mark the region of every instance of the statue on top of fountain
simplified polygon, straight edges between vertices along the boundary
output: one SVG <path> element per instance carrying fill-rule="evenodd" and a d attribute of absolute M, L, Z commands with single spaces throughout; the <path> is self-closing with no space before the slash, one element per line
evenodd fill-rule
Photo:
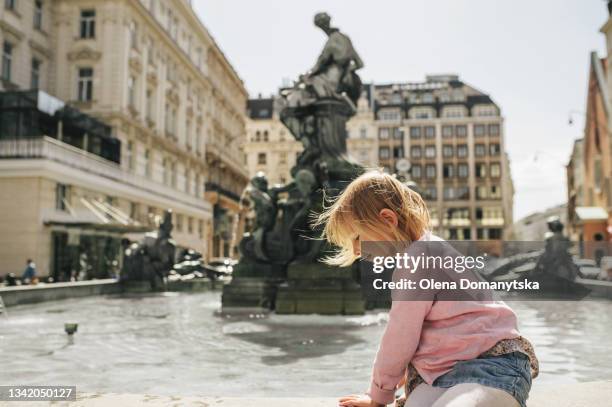
<path fill-rule="evenodd" d="M 355 104 L 362 91 L 362 83 L 356 71 L 365 65 L 355 50 L 349 37 L 332 27 L 330 15 L 324 13 L 317 13 L 313 23 L 328 35 L 328 39 L 320 55 L 312 69 L 300 77 L 293 87 L 282 90 L 274 106 L 282 122 L 302 145 L 303 149 L 290 172 L 293 180 L 285 184 L 269 187 L 265 174 L 259 173 L 250 182 L 248 195 L 256 216 L 253 229 L 245 235 L 239 245 L 242 259 L 234 270 L 234 275 L 251 275 L 254 270 L 283 269 L 292 264 L 314 263 L 325 254 L 326 244 L 316 238 L 320 235 L 320 230 L 313 230 L 310 225 L 311 216 L 322 211 L 324 196 L 331 197 L 336 195 L 357 176 L 363 172 L 363 168 L 348 157 L 346 143 L 347 136 L 346 123 L 356 112 Z M 264 270 L 254 274 L 265 274 Z"/>
<path fill-rule="evenodd" d="M 326 13 L 322 12 L 316 14 L 314 18 L 314 24 L 326 33 L 328 39 L 321 53 L 312 69 L 305 74 L 300 76 L 299 81 L 294 88 L 285 93 L 289 107 L 305 106 L 314 102 L 319 99 L 330 98 L 343 99 L 349 101 L 354 107 L 360 95 L 362 86 L 360 78 L 355 72 L 364 66 L 363 62 L 354 48 L 350 38 L 331 25 L 331 17 Z"/>

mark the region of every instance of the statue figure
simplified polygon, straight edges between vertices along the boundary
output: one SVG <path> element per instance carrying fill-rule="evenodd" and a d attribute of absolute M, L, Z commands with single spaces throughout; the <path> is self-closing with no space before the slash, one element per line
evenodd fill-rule
<path fill-rule="evenodd" d="M 353 107 L 359 98 L 362 84 L 360 78 L 355 72 L 364 66 L 363 62 L 354 48 L 350 38 L 331 25 L 331 17 L 326 13 L 322 12 L 316 14 L 314 18 L 314 24 L 326 33 L 328 39 L 321 53 L 312 69 L 300 77 L 300 82 L 297 87 L 302 92 L 293 92 L 288 98 L 289 106 L 303 106 L 317 99 L 331 98 L 351 100 Z"/>
<path fill-rule="evenodd" d="M 269 260 L 265 246 L 266 233 L 272 230 L 276 222 L 277 208 L 276 196 L 278 191 L 268 191 L 268 180 L 263 172 L 259 172 L 251 180 L 248 195 L 253 204 L 256 217 L 253 231 L 244 236 L 239 245 L 240 254 L 253 257 L 265 261 Z"/>
<path fill-rule="evenodd" d="M 134 243 L 126 249 L 121 277 L 121 281 L 150 281 L 152 289 L 162 289 L 165 285 L 166 279 L 174 264 L 176 244 L 172 238 L 171 233 L 173 228 L 172 219 L 172 210 L 166 210 L 162 221 L 157 232 L 147 233 L 144 238 L 140 243 Z"/>
<path fill-rule="evenodd" d="M 564 226 L 557 215 L 547 218 L 547 223 L 549 230 L 545 235 L 546 242 L 544 251 L 538 259 L 536 266 L 532 273 L 534 278 L 539 274 L 549 274 L 558 277 L 567 282 L 573 282 L 579 275 L 579 271 L 573 260 L 572 256 L 569 251 L 571 247 L 571 242 L 563 233 Z"/>

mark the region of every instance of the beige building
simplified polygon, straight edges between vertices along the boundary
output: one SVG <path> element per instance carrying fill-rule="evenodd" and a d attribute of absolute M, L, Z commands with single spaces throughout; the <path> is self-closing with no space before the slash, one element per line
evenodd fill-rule
<path fill-rule="evenodd" d="M 489 96 L 459 80 L 457 75 L 431 75 L 424 82 L 375 85 L 369 91 L 373 93 L 375 121 L 377 127 L 379 164 L 388 172 L 396 172 L 396 164 L 401 159 L 407 159 L 411 164 L 411 177 L 418 185 L 430 208 L 434 230 L 444 238 L 453 240 L 484 239 L 494 240 L 508 238 L 512 223 L 513 189 L 504 142 L 503 119 L 499 108 Z"/>
<path fill-rule="evenodd" d="M 244 147 L 248 171 L 251 177 L 260 172 L 265 173 L 270 186 L 277 184 L 285 184 L 291 180 L 290 170 L 295 164 L 298 156 L 303 150 L 301 142 L 297 141 L 289 131 L 279 119 L 279 109 L 275 98 L 260 98 L 248 100 L 247 111 L 246 141 Z"/>
<path fill-rule="evenodd" d="M 244 141 L 246 92 L 242 82 L 186 0 L 95 1 L 55 0 L 12 0 L 0 5 L 0 42 L 2 50 L 0 90 L 6 99 L 36 100 L 22 112 L 5 110 L 0 125 L 0 275 L 22 270 L 26 257 L 34 258 L 41 275 L 51 274 L 62 280 L 76 268 L 75 257 L 92 264 L 104 262 L 126 233 L 153 228 L 166 207 L 174 210 L 174 237 L 180 247 L 196 249 L 209 257 L 234 254 L 231 245 L 236 230 L 239 197 L 248 179 L 240 144 Z M 13 125 L 9 113 L 37 123 L 34 130 Z M 20 90 L 37 89 L 44 91 L 25 98 Z"/>

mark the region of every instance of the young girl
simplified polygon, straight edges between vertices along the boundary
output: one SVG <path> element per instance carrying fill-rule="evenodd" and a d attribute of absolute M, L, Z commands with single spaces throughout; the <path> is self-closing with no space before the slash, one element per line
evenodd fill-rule
<path fill-rule="evenodd" d="M 383 406 L 394 402 L 396 389 L 404 385 L 405 398 L 397 401 L 399 405 L 405 402 L 405 407 L 518 407 L 525 407 L 532 380 L 538 373 L 538 364 L 530 343 L 518 334 L 516 314 L 502 301 L 433 301 L 393 301 L 387 325 L 375 359 L 369 391 L 364 395 L 351 395 L 340 398 L 339 405 L 349 407 Z M 420 196 L 390 175 L 372 170 L 353 181 L 338 198 L 319 218 L 317 223 L 324 226 L 324 235 L 327 240 L 341 248 L 338 254 L 325 260 L 331 264 L 346 266 L 360 258 L 360 241 L 442 241 L 429 232 L 429 216 L 426 205 Z"/>

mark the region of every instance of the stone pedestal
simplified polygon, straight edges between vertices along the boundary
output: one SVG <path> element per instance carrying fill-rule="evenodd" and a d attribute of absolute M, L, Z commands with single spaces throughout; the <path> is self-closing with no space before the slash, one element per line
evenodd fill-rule
<path fill-rule="evenodd" d="M 321 263 L 310 263 L 308 264 L 293 264 L 289 266 L 287 274 L 287 281 L 280 285 L 276 297 L 276 313 L 281 314 L 332 314 L 355 315 L 363 314 L 365 310 L 365 304 L 360 287 L 353 278 L 353 268 L 341 268 L 327 266 Z"/>
<path fill-rule="evenodd" d="M 233 275 L 231 281 L 223 287 L 222 300 L 222 307 L 224 311 L 234 308 L 250 308 L 262 310 L 263 309 L 274 309 L 277 290 L 278 285 L 284 280 L 284 267 L 272 264 L 264 264 L 252 262 L 241 262 L 235 266 Z"/>

